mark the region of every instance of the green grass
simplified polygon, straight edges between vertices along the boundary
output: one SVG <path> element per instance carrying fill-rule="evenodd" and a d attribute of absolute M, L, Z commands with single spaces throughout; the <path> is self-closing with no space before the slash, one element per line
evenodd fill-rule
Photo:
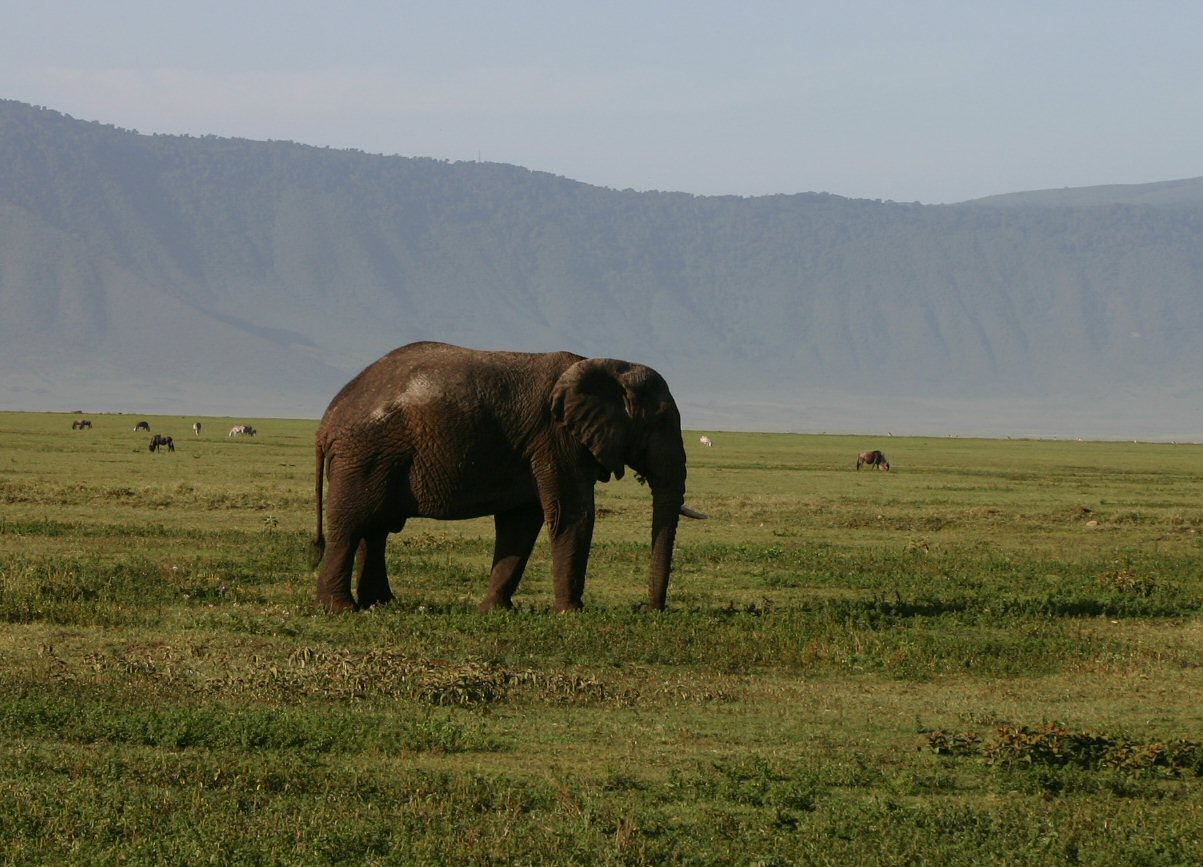
<path fill-rule="evenodd" d="M 633 479 L 602 486 L 584 613 L 553 615 L 546 543 L 541 540 L 511 614 L 478 615 L 491 556 L 491 521 L 412 522 L 387 550 L 396 603 L 361 615 L 329 616 L 314 609 L 307 546 L 313 531 L 313 422 L 253 418 L 259 438 L 226 439 L 231 419 L 202 419 L 209 434 L 193 439 L 190 419 L 150 417 L 152 429 L 176 437 L 176 454 L 150 454 L 132 416 L 93 415 L 94 430 L 72 432 L 67 414 L 0 413 L 0 863 L 340 863 L 1183 864 L 1203 861 L 1203 569 L 1203 447 L 1145 444 L 718 434 L 711 450 L 689 437 L 689 502 L 712 519 L 682 524 L 668 612 L 646 612 L 650 496 Z M 888 452 L 893 472 L 855 471 L 855 453 L 876 446 Z"/>

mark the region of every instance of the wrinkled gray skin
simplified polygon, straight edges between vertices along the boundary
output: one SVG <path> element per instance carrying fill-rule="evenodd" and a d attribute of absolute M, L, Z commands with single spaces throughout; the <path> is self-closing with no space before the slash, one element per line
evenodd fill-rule
<path fill-rule="evenodd" d="M 687 465 L 678 409 L 663 378 L 649 367 L 613 359 L 588 359 L 566 352 L 539 354 L 479 351 L 438 343 L 418 343 L 398 348 L 368 367 L 339 392 L 327 409 L 317 431 L 317 534 L 314 563 L 325 555 L 317 585 L 317 604 L 333 612 L 368 607 L 392 599 L 385 563 L 385 541 L 412 517 L 452 520 L 494 515 L 496 541 L 488 595 L 480 609 L 509 608 L 542 526 L 549 530 L 556 611 L 580 609 L 595 517 L 594 483 L 622 477 L 628 465 L 649 483 L 653 496 L 650 607 L 664 608 L 679 517 L 683 508 Z M 362 542 L 356 598 L 352 596 L 352 571 Z M 329 483 L 325 533 L 323 529 L 323 475 Z"/>

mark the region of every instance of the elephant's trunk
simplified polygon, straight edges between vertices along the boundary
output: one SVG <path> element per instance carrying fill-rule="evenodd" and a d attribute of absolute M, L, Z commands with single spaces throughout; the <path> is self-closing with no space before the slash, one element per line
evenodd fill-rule
<path fill-rule="evenodd" d="M 652 544 L 651 571 L 649 594 L 649 607 L 657 610 L 664 609 L 672 565 L 677 528 L 684 501 L 684 484 L 677 486 L 653 488 Z"/>

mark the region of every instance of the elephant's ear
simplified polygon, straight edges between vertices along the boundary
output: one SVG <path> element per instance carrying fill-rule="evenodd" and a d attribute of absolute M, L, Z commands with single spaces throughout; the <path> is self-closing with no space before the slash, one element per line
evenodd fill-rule
<path fill-rule="evenodd" d="M 620 378 L 621 371 L 615 370 L 615 365 L 624 363 L 606 359 L 585 359 L 569 367 L 561 376 L 552 391 L 551 408 L 553 419 L 589 450 L 600 466 L 599 480 L 608 482 L 610 473 L 620 480 L 624 474 L 624 457 L 633 428 L 630 397 Z"/>

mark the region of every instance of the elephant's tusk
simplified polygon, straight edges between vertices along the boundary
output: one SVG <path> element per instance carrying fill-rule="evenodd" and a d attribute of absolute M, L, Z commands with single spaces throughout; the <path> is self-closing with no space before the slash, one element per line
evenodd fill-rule
<path fill-rule="evenodd" d="M 686 506 L 682 505 L 680 509 L 680 514 L 693 519 L 708 519 L 707 515 L 692 509 Z"/>

